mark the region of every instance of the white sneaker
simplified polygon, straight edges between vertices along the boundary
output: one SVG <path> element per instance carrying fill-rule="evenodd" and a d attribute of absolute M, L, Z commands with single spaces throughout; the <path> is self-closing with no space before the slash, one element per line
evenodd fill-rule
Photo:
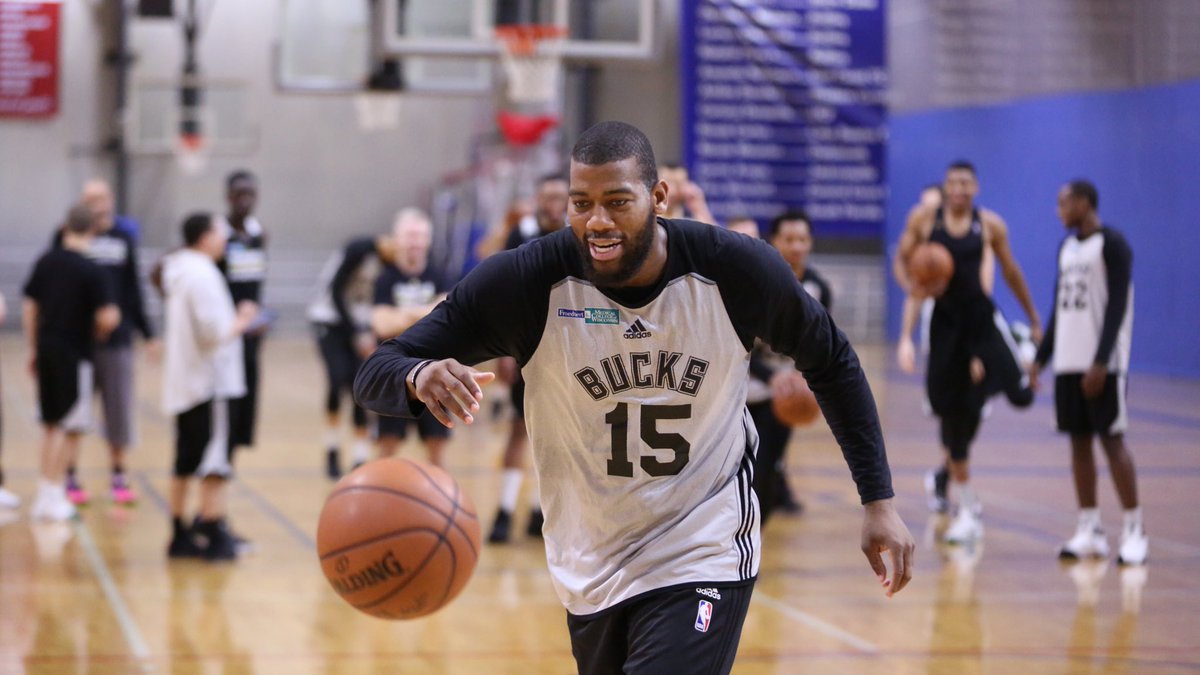
<path fill-rule="evenodd" d="M 944 542 L 948 544 L 962 544 L 974 542 L 981 538 L 983 534 L 983 527 L 982 522 L 975 508 L 964 508 L 960 506 L 954 519 L 943 535 Z"/>
<path fill-rule="evenodd" d="M 1122 534 L 1118 557 L 1118 563 L 1122 565 L 1141 565 L 1145 563 L 1148 555 L 1148 539 L 1141 527 L 1127 528 Z"/>
<path fill-rule="evenodd" d="M 35 520 L 58 522 L 69 520 L 75 516 L 77 512 L 75 506 L 65 497 L 65 492 L 57 490 L 39 490 L 38 494 L 33 503 L 30 513 L 30 517 Z"/>
<path fill-rule="evenodd" d="M 1073 536 L 1059 548 L 1058 558 L 1066 560 L 1079 560 L 1089 558 L 1106 558 L 1109 554 L 1109 545 L 1104 531 L 1101 525 L 1097 522 L 1081 519 Z"/>
<path fill-rule="evenodd" d="M 21 501 L 20 497 L 2 486 L 0 486 L 0 507 L 15 509 L 19 508 Z"/>

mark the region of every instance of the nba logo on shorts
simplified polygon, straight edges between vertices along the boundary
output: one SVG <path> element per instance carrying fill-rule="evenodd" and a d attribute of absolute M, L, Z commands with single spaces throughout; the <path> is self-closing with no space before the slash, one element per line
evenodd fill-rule
<path fill-rule="evenodd" d="M 699 605 L 694 627 L 697 631 L 706 632 L 709 628 L 713 610 L 713 604 L 706 600 L 699 600 Z"/>

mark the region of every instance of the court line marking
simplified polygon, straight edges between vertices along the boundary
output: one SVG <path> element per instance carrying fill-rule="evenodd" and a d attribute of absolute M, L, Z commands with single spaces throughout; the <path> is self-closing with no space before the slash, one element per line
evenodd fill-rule
<path fill-rule="evenodd" d="M 264 513 L 290 534 L 293 538 L 303 546 L 311 550 L 316 550 L 316 539 L 294 522 L 271 502 L 259 492 L 242 481 L 236 480 L 232 483 L 243 495 L 247 497 Z"/>
<path fill-rule="evenodd" d="M 145 672 L 153 671 L 153 666 L 147 662 L 151 657 L 151 652 L 118 589 L 85 523 L 80 520 L 75 523 L 76 533 L 90 565 L 115 616 L 127 643 L 136 659 L 140 661 L 141 669 Z"/>
<path fill-rule="evenodd" d="M 869 641 L 802 610 L 781 601 L 765 593 L 755 591 L 752 596 L 752 603 L 764 604 L 791 619 L 798 622 L 849 646 L 860 652 L 873 655 L 879 653 L 879 647 Z"/>

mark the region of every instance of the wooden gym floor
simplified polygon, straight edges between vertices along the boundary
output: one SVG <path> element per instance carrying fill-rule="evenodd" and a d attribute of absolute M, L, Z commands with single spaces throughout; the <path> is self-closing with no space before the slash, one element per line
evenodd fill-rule
<path fill-rule="evenodd" d="M 230 503 L 234 526 L 256 543 L 258 552 L 233 564 L 168 563 L 164 554 L 169 531 L 164 498 L 171 458 L 169 421 L 157 410 L 157 367 L 139 356 L 140 446 L 131 459 L 132 478 L 143 499 L 136 508 L 114 508 L 107 500 L 106 448 L 93 436 L 84 441 L 82 476 L 95 497 L 76 524 L 31 524 L 26 513 L 34 489 L 39 435 L 23 346 L 13 333 L 0 340 L 3 387 L 3 461 L 8 487 L 27 499 L 21 511 L 0 513 L 0 673 L 573 673 L 563 611 L 551 589 L 540 543 L 521 534 L 508 546 L 487 546 L 472 581 L 455 603 L 425 620 L 395 623 L 362 616 L 338 599 L 319 571 L 312 538 L 328 482 L 323 476 L 322 379 L 314 346 L 301 338 L 272 338 L 265 346 L 264 388 L 258 448 L 241 456 Z M 1200 406 L 1200 382 L 1141 376 L 1132 378 L 1130 446 L 1136 459 L 1151 545 L 1151 562 L 1145 568 L 1119 569 L 1111 561 L 1060 567 L 1054 549 L 1074 528 L 1074 508 L 1066 440 L 1054 433 L 1048 397 L 1023 414 L 998 401 L 974 449 L 976 482 L 985 506 L 986 543 L 972 550 L 939 546 L 934 537 L 944 522 L 927 514 L 922 489 L 922 475 L 937 460 L 935 423 L 921 413 L 920 380 L 895 373 L 883 347 L 861 349 L 883 416 L 900 511 L 920 543 L 911 586 L 892 600 L 885 599 L 857 547 L 861 511 L 846 469 L 826 428 L 798 432 L 788 458 L 791 482 L 806 507 L 802 515 L 774 518 L 765 531 L 763 565 L 738 655 L 735 673 L 1160 673 L 1200 671 L 1200 634 L 1192 617 L 1200 600 Z M 482 423 L 458 433 L 449 451 L 449 467 L 474 499 L 487 530 L 495 504 L 503 424 Z M 1110 482 L 1102 468 L 1101 501 L 1110 536 L 1119 528 L 1119 514 Z M 516 524 L 522 533 L 527 512 L 522 507 Z"/>

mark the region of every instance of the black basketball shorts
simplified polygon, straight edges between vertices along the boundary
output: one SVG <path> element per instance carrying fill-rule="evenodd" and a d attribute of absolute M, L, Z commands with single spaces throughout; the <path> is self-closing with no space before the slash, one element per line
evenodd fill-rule
<path fill-rule="evenodd" d="M 230 401 L 226 399 L 211 399 L 176 415 L 176 453 L 173 474 L 177 478 L 215 476 L 229 478 L 232 474 L 232 456 L 234 447 L 231 441 Z"/>
<path fill-rule="evenodd" d="M 1126 397 L 1126 375 L 1109 373 L 1106 379 L 1103 391 L 1097 398 L 1089 399 L 1084 397 L 1081 384 L 1084 376 L 1080 373 L 1057 374 L 1055 381 L 1055 393 L 1057 424 L 1060 431 L 1075 435 L 1098 435 L 1114 436 L 1123 434 L 1127 428 L 1128 416 Z"/>
<path fill-rule="evenodd" d="M 751 580 L 730 585 L 695 584 L 653 592 L 634 598 L 598 614 L 582 617 L 568 614 L 567 621 L 574 655 L 580 675 L 627 673 L 635 675 L 728 674 L 732 669 L 744 621 L 747 614 L 754 584 Z"/>
<path fill-rule="evenodd" d="M 377 434 L 380 438 L 388 436 L 402 439 L 406 438 L 408 427 L 414 423 L 417 427 L 419 437 L 423 440 L 441 438 L 448 438 L 450 434 L 450 429 L 439 422 L 428 410 L 424 410 L 418 419 L 413 419 L 380 415 L 378 419 Z"/>

